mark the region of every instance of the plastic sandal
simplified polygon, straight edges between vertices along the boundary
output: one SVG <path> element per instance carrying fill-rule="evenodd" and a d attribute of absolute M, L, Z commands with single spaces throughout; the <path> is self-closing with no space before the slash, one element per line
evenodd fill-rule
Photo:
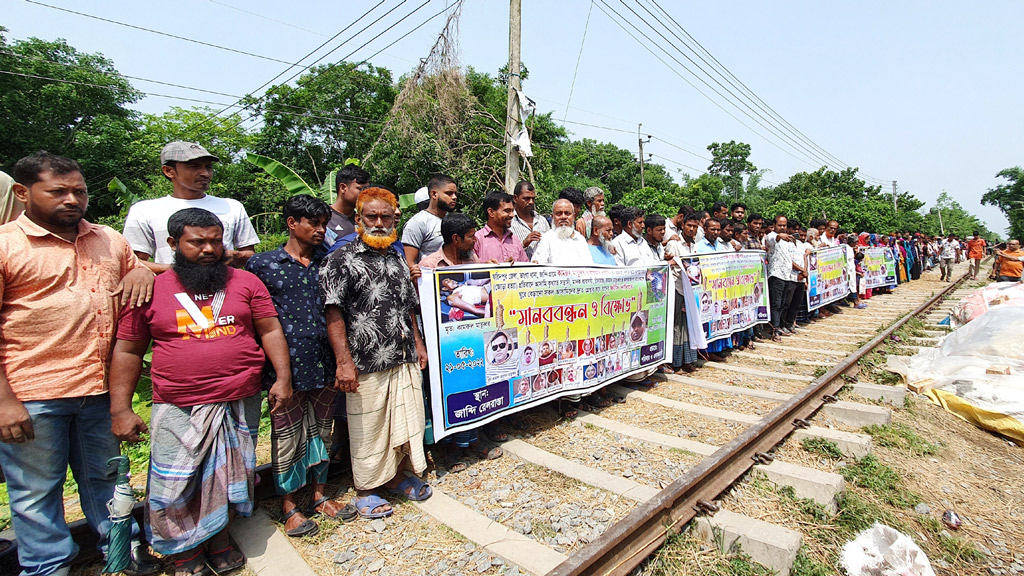
<path fill-rule="evenodd" d="M 394 488 L 387 488 L 390 494 L 401 496 L 413 501 L 423 501 L 429 499 L 432 495 L 432 488 L 417 477 L 413 476 L 408 476 L 403 480 Z"/>
<path fill-rule="evenodd" d="M 358 512 L 359 516 L 365 519 L 374 519 L 390 517 L 393 513 L 393 508 L 382 512 L 373 512 L 373 510 L 381 506 L 391 506 L 388 501 L 375 494 L 371 494 L 358 500 L 354 504 Z"/>

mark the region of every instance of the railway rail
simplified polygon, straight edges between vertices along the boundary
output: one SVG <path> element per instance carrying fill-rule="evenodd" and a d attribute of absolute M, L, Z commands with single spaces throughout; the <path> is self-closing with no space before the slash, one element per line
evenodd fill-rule
<path fill-rule="evenodd" d="M 885 398 L 894 388 L 857 383 L 858 362 L 910 320 L 937 307 L 966 280 L 966 276 L 954 283 L 914 282 L 869 301 L 869 308 L 818 322 L 779 344 L 760 343 L 756 352 L 736 352 L 728 365 L 708 365 L 690 376 L 668 376 L 662 385 L 645 393 L 614 387 L 628 402 L 605 409 L 587 408 L 573 424 L 560 421 L 554 413 L 542 414 L 530 429 L 513 434 L 519 437 L 503 444 L 506 458 L 473 462 L 466 472 L 448 474 L 439 461 L 429 474 L 436 495 L 423 503 L 396 502 L 396 513 L 388 522 L 396 538 L 402 526 L 429 521 L 432 533 L 442 524 L 467 541 L 461 561 L 427 546 L 401 546 L 419 555 L 416 571 L 402 564 L 373 566 L 385 553 L 364 535 L 375 536 L 364 521 L 329 527 L 332 534 L 312 545 L 291 541 L 309 565 L 258 570 L 262 574 L 342 573 L 385 574 L 468 572 L 500 575 L 514 570 L 553 576 L 630 574 L 670 537 L 696 518 L 710 519 L 733 512 L 717 513 L 716 499 L 754 466 L 773 468 L 771 453 L 790 436 L 834 439 L 849 454 L 860 457 L 870 449 L 863 436 L 811 425 L 814 417 L 823 412 L 841 419 L 844 411 L 882 418 L 887 409 L 837 400 L 843 386 L 854 384 L 859 395 Z M 263 466 L 256 496 L 265 503 L 274 500 L 268 466 Z M 92 550 L 93 538 L 84 522 L 75 523 L 72 531 L 84 552 Z M 612 437 L 631 442 L 628 454 L 611 455 L 615 447 L 599 448 Z M 660 472 L 643 470 L 635 465 L 660 459 L 671 465 Z M 706 420 L 708 428 L 686 434 L 678 426 Z M 589 507 L 569 500 L 581 493 L 593 503 Z M 0 572 L 11 564 L 11 554 L 0 560 Z M 345 556 L 321 553 L 330 548 Z"/>

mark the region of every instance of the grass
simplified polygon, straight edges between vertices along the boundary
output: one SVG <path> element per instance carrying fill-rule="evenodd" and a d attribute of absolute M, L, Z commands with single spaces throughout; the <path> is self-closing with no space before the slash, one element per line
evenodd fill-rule
<path fill-rule="evenodd" d="M 819 366 L 814 369 L 813 376 L 816 379 L 822 376 L 827 373 L 829 368 L 823 366 Z"/>
<path fill-rule="evenodd" d="M 899 375 L 889 371 L 885 367 L 888 350 L 884 351 L 877 349 L 870 352 L 861 358 L 858 363 L 862 372 L 878 384 L 894 386 L 901 382 Z M 890 345 L 888 341 L 882 345 L 883 350 Z"/>
<path fill-rule="evenodd" d="M 839 473 L 849 482 L 857 486 L 868 490 L 887 504 L 901 508 L 909 508 L 922 501 L 918 495 L 904 488 L 899 474 L 892 468 L 882 463 L 872 454 L 868 454 L 853 464 L 840 468 Z"/>
<path fill-rule="evenodd" d="M 682 573 L 704 576 L 768 576 L 775 572 L 750 559 L 737 545 L 727 551 L 713 550 L 692 530 L 669 536 L 666 542 L 633 573 L 639 576 L 673 576 Z"/>
<path fill-rule="evenodd" d="M 875 425 L 864 428 L 865 432 L 872 436 L 874 442 L 881 446 L 905 451 L 914 456 L 928 456 L 937 454 L 942 447 L 942 443 L 932 443 L 925 440 L 905 424 L 896 423 L 886 426 Z"/>
<path fill-rule="evenodd" d="M 834 442 L 818 437 L 810 437 L 803 439 L 802 444 L 803 448 L 809 452 L 823 456 L 832 460 L 841 460 L 843 457 L 843 453 Z"/>

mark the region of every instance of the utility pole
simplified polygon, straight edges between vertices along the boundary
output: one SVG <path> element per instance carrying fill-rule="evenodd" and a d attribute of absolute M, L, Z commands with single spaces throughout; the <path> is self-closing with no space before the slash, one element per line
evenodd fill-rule
<path fill-rule="evenodd" d="M 644 154 L 643 147 L 645 143 L 649 143 L 651 141 L 651 137 L 649 134 L 646 141 L 640 135 L 640 130 L 642 126 L 642 122 L 638 126 L 638 132 L 639 160 L 640 166 L 641 188 L 645 188 L 644 161 Z"/>
<path fill-rule="evenodd" d="M 517 91 L 521 88 L 520 67 L 521 21 L 521 0 L 510 0 L 510 23 L 508 77 L 508 90 L 506 132 L 505 136 L 506 144 L 506 168 L 505 183 L 506 193 L 511 194 L 520 177 L 520 155 L 512 136 L 520 130 L 520 117 L 518 96 Z"/>
<path fill-rule="evenodd" d="M 940 226 L 940 232 L 942 236 L 945 236 L 945 233 L 942 219 L 941 210 L 941 206 L 937 200 L 936 205 L 936 210 L 938 215 Z M 942 193 L 945 193 L 944 189 Z"/>
<path fill-rule="evenodd" d="M 893 179 L 892 184 L 892 193 L 894 210 L 894 214 L 898 214 L 897 199 L 896 189 L 897 187 L 897 181 Z"/>

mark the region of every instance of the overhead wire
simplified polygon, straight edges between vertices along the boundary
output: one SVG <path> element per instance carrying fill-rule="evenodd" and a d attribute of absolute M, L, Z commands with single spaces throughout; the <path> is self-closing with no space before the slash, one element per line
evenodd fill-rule
<path fill-rule="evenodd" d="M 603 0 L 598 0 L 599 4 L 597 6 L 610 20 L 622 29 L 640 45 L 685 82 L 714 105 L 747 129 L 784 153 L 801 162 L 807 162 L 806 159 L 799 158 L 787 149 L 781 146 L 773 140 L 766 137 L 750 126 L 713 98 L 708 95 L 654 51 L 629 30 L 623 23 L 628 24 L 650 43 L 654 43 L 653 39 L 645 34 L 635 25 L 626 19 Z M 609 11 L 617 16 L 612 16 Z"/>
<path fill-rule="evenodd" d="M 228 47 L 153 29 L 127 23 L 65 8 L 44 3 L 37 0 L 25 0 L 26 2 L 55 10 L 73 14 L 87 18 L 105 22 L 120 26 L 138 30 L 208 47 L 274 62 L 289 64 L 288 61 L 275 58 L 255 53 Z"/>
<path fill-rule="evenodd" d="M 356 64 L 356 66 L 361 65 L 369 60 L 407 37 L 437 17 L 450 9 L 448 6 L 429 17 L 421 23 L 365 59 Z M 382 32 L 381 34 L 388 32 L 407 18 L 427 5 L 432 0 L 425 0 L 422 4 L 398 21 L 394 23 Z M 340 61 L 345 61 L 377 38 L 372 38 L 339 60 Z M 295 77 L 294 76 L 285 81 L 286 82 Z M 264 99 L 265 95 L 259 99 Z"/>
<path fill-rule="evenodd" d="M 707 74 L 699 74 L 666 50 L 662 44 L 652 41 L 672 59 L 714 93 L 734 107 L 741 113 L 780 140 L 814 162 L 830 164 L 827 160 L 806 146 L 780 130 L 770 121 L 746 102 L 738 98 L 716 78 Z M 656 27 L 623 0 L 619 0 L 637 19 L 656 34 L 661 37 L 665 44 L 671 47 L 680 55 L 701 71 L 706 72 L 694 60 L 690 55 L 680 49 Z M 717 84 L 718 88 L 709 83 L 708 79 Z M 640 7 L 646 11 L 646 7 Z"/>
<path fill-rule="evenodd" d="M 759 97 L 716 58 L 680 24 L 655 0 L 647 0 L 681 32 L 689 39 L 689 43 L 669 29 L 677 39 L 684 43 L 701 61 L 711 68 L 718 68 L 720 74 L 732 87 L 741 92 L 745 92 L 759 108 L 777 120 L 791 133 L 812 147 L 820 151 L 825 157 L 830 159 L 838 166 L 849 169 L 849 166 L 817 144 L 797 129 Z M 658 18 L 643 6 L 641 5 L 653 17 Z M 705 53 L 713 62 L 708 61 L 704 56 Z"/>
<path fill-rule="evenodd" d="M 563 122 L 567 117 L 570 103 L 572 98 L 580 64 L 582 58 L 585 42 L 593 7 L 593 0 L 591 0 L 586 20 L 583 34 L 571 84 L 565 111 L 563 118 Z"/>

